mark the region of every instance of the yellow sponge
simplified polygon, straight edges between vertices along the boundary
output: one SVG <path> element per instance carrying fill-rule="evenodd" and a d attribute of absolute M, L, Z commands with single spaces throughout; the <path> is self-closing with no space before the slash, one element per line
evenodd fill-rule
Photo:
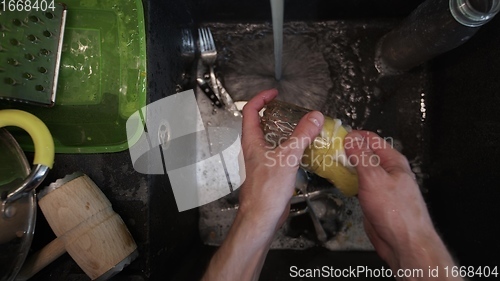
<path fill-rule="evenodd" d="M 340 120 L 326 117 L 322 131 L 309 148 L 305 152 L 303 158 L 303 163 L 306 169 L 322 177 L 327 179 L 331 182 L 346 196 L 355 196 L 358 192 L 358 176 L 354 168 L 349 165 L 344 148 L 344 139 L 348 132 L 342 125 Z"/>

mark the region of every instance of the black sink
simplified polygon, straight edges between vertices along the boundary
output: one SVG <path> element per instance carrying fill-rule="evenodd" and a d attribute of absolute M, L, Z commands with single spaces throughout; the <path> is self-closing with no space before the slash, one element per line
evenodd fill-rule
<path fill-rule="evenodd" d="M 496 201 L 500 192 L 494 176 L 495 161 L 500 155 L 498 144 L 500 140 L 500 115 L 495 113 L 500 105 L 500 83 L 496 77 L 500 69 L 499 45 L 500 41 L 500 19 L 496 18 L 484 27 L 466 44 L 400 77 L 382 81 L 385 95 L 378 106 L 385 114 L 374 114 L 363 124 L 366 129 L 376 130 L 383 126 L 382 135 L 391 136 L 397 133 L 404 146 L 403 151 L 410 160 L 421 154 L 422 189 L 437 228 L 446 243 L 461 265 L 497 265 L 499 245 L 494 238 L 500 233 L 492 230 L 491 214 L 498 212 Z M 169 54 L 179 37 L 179 28 L 190 27 L 194 29 L 200 25 L 217 27 L 216 23 L 249 23 L 262 24 L 270 21 L 269 1 L 201 1 L 153 1 L 149 3 L 149 74 L 150 92 L 172 94 L 174 85 L 178 83 L 182 64 Z M 173 196 L 166 186 L 151 188 L 151 209 L 161 223 L 151 223 L 151 246 L 168 249 L 153 257 L 152 277 L 168 276 L 178 280 L 186 280 L 199 277 L 215 248 L 206 246 L 201 243 L 197 234 L 197 210 L 174 215 L 175 208 L 165 208 L 164 201 Z M 323 21 L 341 21 L 347 25 L 363 22 L 370 26 L 379 26 L 380 35 L 394 27 L 422 1 L 343 1 L 301 1 L 287 0 L 285 7 L 285 22 L 300 21 L 309 23 Z M 317 247 L 303 251 L 285 250 L 270 251 L 262 273 L 262 280 L 284 280 L 289 278 L 289 266 L 294 265 L 305 268 L 333 265 L 340 267 L 367 265 L 379 268 L 385 264 L 372 252 L 333 252 Z M 425 120 L 411 111 L 415 106 L 415 98 L 407 89 L 420 86 L 425 92 Z M 167 184 L 167 179 L 158 179 L 163 184 Z M 414 76 L 425 77 L 415 80 Z M 418 80 L 420 84 L 410 85 Z M 416 132 L 423 133 L 417 137 Z"/>
<path fill-rule="evenodd" d="M 499 266 L 500 244 L 496 239 L 499 235 L 494 215 L 499 211 L 500 188 L 495 175 L 496 162 L 500 157 L 500 79 L 500 19 L 496 18 L 486 25 L 467 43 L 402 76 L 379 80 L 382 90 L 372 113 L 362 124 L 365 129 L 378 130 L 384 136 L 396 136 L 403 144 L 403 152 L 408 158 L 420 160 L 421 187 L 436 227 L 458 262 L 466 266 Z M 101 186 L 117 212 L 122 216 L 139 246 L 140 255 L 137 261 L 116 276 L 114 280 L 198 280 L 216 248 L 203 244 L 198 228 L 199 210 L 195 209 L 179 213 L 167 175 L 144 175 L 134 172 L 127 152 L 103 155 L 66 155 L 57 157 L 54 171 L 46 182 L 77 170 L 83 170 Z M 242 1 L 226 0 L 152 0 L 144 2 L 147 22 L 148 103 L 176 93 L 184 70 L 180 55 L 181 29 L 222 24 L 269 24 L 271 17 L 269 0 Z M 358 33 L 366 42 L 366 50 L 373 48 L 377 38 L 394 27 L 422 1 L 417 0 L 405 1 L 388 0 L 380 1 L 358 0 L 354 1 L 302 0 L 286 0 L 285 21 L 313 24 L 317 22 L 341 22 L 346 30 L 354 30 L 364 24 L 375 30 L 369 34 Z M 269 253 L 260 280 L 288 280 L 292 264 L 300 268 L 319 268 L 325 265 L 340 268 L 363 265 L 378 269 L 387 265 L 373 252 L 340 251 L 334 252 L 319 247 L 304 250 L 274 250 Z M 88 279 L 67 254 L 36 275 L 34 280 L 52 279 L 83 280 Z M 40 234 L 35 236 L 33 250 L 38 249 L 54 237 Z M 36 233 L 51 233 L 45 221 L 39 216 Z M 419 92 L 425 91 L 425 121 L 421 117 Z M 355 127 L 361 125 L 336 109 L 335 114 Z M 342 101 L 342 92 L 336 92 L 329 102 Z"/>

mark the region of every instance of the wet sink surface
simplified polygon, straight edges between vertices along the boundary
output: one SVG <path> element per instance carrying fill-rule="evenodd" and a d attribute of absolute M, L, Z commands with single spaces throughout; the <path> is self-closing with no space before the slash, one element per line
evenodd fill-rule
<path fill-rule="evenodd" d="M 463 265 L 498 264 L 498 259 L 481 253 L 497 253 L 500 249 L 489 242 L 495 240 L 485 214 L 497 209 L 494 198 L 500 196 L 491 168 L 495 158 L 500 156 L 499 148 L 491 145 L 500 142 L 499 134 L 487 129 L 485 123 L 497 128 L 500 121 L 493 108 L 500 106 L 496 92 L 500 91 L 500 85 L 492 73 L 500 71 L 500 57 L 493 46 L 500 44 L 500 20 L 495 19 L 464 46 L 402 76 L 378 79 L 372 63 L 376 41 L 422 1 L 389 1 L 394 9 L 388 10 L 369 1 L 353 1 L 340 5 L 338 1 L 289 1 L 285 10 L 285 21 L 298 20 L 296 33 L 306 35 L 329 48 L 321 51 L 328 64 L 333 87 L 322 111 L 340 118 L 355 128 L 365 128 L 396 139 L 423 181 L 421 186 L 435 222 L 445 241 Z M 179 83 L 182 70 L 180 60 L 170 57 L 165 62 L 163 54 L 178 51 L 174 42 L 180 38 L 179 28 L 205 26 L 211 26 L 215 34 L 218 51 L 222 54 L 232 49 L 230 45 L 246 38 L 242 29 L 248 28 L 248 37 L 256 36 L 255 28 L 268 31 L 270 18 L 269 1 L 261 1 L 235 4 L 230 1 L 179 1 L 169 7 L 157 0 L 151 3 L 149 27 L 154 31 L 167 24 L 167 29 L 151 33 L 149 39 L 149 70 L 150 92 L 157 92 L 156 99 L 174 92 L 173 86 L 163 80 L 165 76 L 172 82 Z M 152 277 L 169 277 L 175 280 L 194 280 L 201 275 L 215 247 L 205 246 L 198 231 L 199 211 L 195 210 L 174 215 L 162 200 L 171 198 L 167 179 L 158 176 L 153 187 L 150 205 L 157 217 L 151 227 L 151 247 L 158 250 L 153 256 Z M 276 250 L 270 252 L 263 269 L 261 280 L 289 280 L 289 266 L 296 265 L 303 268 L 318 268 L 324 265 L 343 267 L 365 265 L 380 269 L 384 264 L 374 252 L 333 252 L 320 247 L 315 247 L 305 250 Z M 486 142 L 472 146 L 463 142 L 472 140 L 473 136 L 454 132 L 463 125 L 463 114 L 473 117 L 465 121 L 474 133 L 487 138 Z M 220 75 L 225 78 L 228 62 L 221 54 L 218 62 Z M 487 157 L 484 163 L 471 162 L 476 152 Z M 165 268 L 165 263 L 180 269 L 175 274 Z M 477 221 L 473 228 L 463 226 L 464 221 Z M 482 190 L 471 195 L 469 189 L 472 185 Z M 480 71 L 486 64 L 493 69 L 486 74 Z M 322 29 L 322 35 L 312 34 L 311 28 Z M 329 22 L 332 26 L 318 20 L 346 19 Z M 470 93 L 474 93 L 475 102 L 471 102 Z M 459 153 L 467 148 L 471 153 Z M 470 237 L 464 245 L 463 237 Z M 165 12 L 172 16 L 165 19 Z"/>
<path fill-rule="evenodd" d="M 474 83 L 466 78 L 472 72 L 461 73 L 470 63 L 478 69 L 489 60 L 499 61 L 493 54 L 485 54 L 484 50 L 490 50 L 491 46 L 484 46 L 488 41 L 487 32 L 498 34 L 492 26 L 477 35 L 477 41 L 401 76 L 378 78 L 369 63 L 348 64 L 360 59 L 370 61 L 378 38 L 398 21 L 373 20 L 363 21 L 337 21 L 337 27 L 325 32 L 338 35 L 347 30 L 349 35 L 328 37 L 331 43 L 330 48 L 341 52 L 326 54 L 325 59 L 328 63 L 334 92 L 321 110 L 327 114 L 337 116 L 354 127 L 375 131 L 386 137 L 393 137 L 401 150 L 411 162 L 413 170 L 419 177 L 419 182 L 437 227 L 453 253 L 459 253 L 460 264 L 495 264 L 494 251 L 488 241 L 494 241 L 492 229 L 488 229 L 489 221 L 482 215 L 498 209 L 490 196 L 498 196 L 493 173 L 490 168 L 494 157 L 500 156 L 498 148 L 490 146 L 495 140 L 500 141 L 498 134 L 486 128 L 486 123 L 496 128 L 500 121 L 493 108 L 500 105 L 498 99 L 494 97 L 494 92 L 500 90 L 500 85 L 489 75 L 482 84 L 480 93 L 474 90 Z M 290 266 L 295 265 L 304 268 L 319 268 L 324 265 L 332 265 L 337 268 L 361 265 L 367 265 L 374 268 L 380 268 L 385 265 L 374 252 L 332 252 L 320 247 L 314 247 L 307 250 L 278 250 L 270 252 L 263 269 L 261 280 L 289 280 Z M 235 26 L 252 28 L 253 24 L 227 25 L 216 23 L 204 23 L 212 27 L 221 53 L 229 51 L 232 43 L 225 40 L 227 35 L 239 32 L 229 28 Z M 472 136 L 452 132 L 461 127 L 464 112 L 474 115 L 475 125 L 470 120 L 465 121 L 473 131 L 487 138 L 486 143 L 471 146 Z M 215 248 L 200 245 L 198 249 L 205 253 L 197 262 L 201 271 Z M 469 153 L 459 153 L 465 149 L 488 157 L 484 163 L 474 163 Z M 460 226 L 465 218 L 477 222 L 478 231 Z M 482 191 L 472 195 L 467 191 L 474 181 L 474 177 L 478 177 L 477 182 Z M 471 91 L 487 99 L 470 105 Z M 227 63 L 222 56 L 219 61 L 220 76 L 224 77 Z M 475 240 L 464 245 L 461 233 Z M 356 49 L 348 49 L 357 45 L 362 56 L 356 56 Z M 478 74 L 474 74 L 476 81 L 485 79 Z M 466 61 L 457 63 L 458 58 L 467 57 Z M 488 247 L 487 255 L 480 254 Z M 350 76 L 349 71 L 355 71 L 356 75 Z M 469 206 L 466 211 L 460 206 Z M 264 24 L 260 24 L 265 29 L 269 27 Z M 369 87 L 359 89 L 359 85 Z M 322 26 L 326 31 L 329 27 Z M 479 47 L 484 53 L 478 52 Z"/>
<path fill-rule="evenodd" d="M 427 134 L 426 119 L 426 103 L 430 86 L 426 67 L 420 67 L 409 73 L 396 76 L 381 76 L 374 66 L 377 41 L 395 25 L 395 21 L 358 20 L 354 21 L 302 22 L 289 22 L 285 24 L 283 78 L 279 83 L 274 80 L 274 57 L 272 38 L 272 27 L 268 24 L 244 24 L 210 23 L 204 25 L 211 27 L 218 50 L 218 67 L 216 71 L 234 100 L 249 100 L 258 92 L 275 87 L 281 92 L 277 98 L 308 108 L 322 111 L 325 115 L 341 119 L 344 124 L 353 128 L 375 131 L 407 156 L 421 185 L 426 174 L 424 164 L 428 157 L 425 146 Z M 333 250 L 374 250 L 364 232 L 362 221 L 363 216 L 357 198 L 347 198 L 338 192 L 331 196 L 340 210 L 335 218 L 323 220 L 323 225 L 328 231 L 329 240 L 323 247 Z M 236 212 L 237 192 L 210 204 L 200 207 L 200 236 L 207 245 L 220 245 L 225 237 Z M 271 249 L 302 249 L 319 246 L 313 226 L 307 218 L 299 217 L 288 220 L 278 233 L 272 245 Z M 198 88 L 197 97 L 204 122 L 211 126 L 224 126 L 231 116 L 214 108 Z M 332 189 L 332 184 L 314 176 L 309 190 Z"/>

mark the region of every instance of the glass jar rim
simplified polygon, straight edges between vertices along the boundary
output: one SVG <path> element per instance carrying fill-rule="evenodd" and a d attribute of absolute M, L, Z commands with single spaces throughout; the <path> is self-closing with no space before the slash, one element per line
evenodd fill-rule
<path fill-rule="evenodd" d="M 471 2 L 471 0 L 450 0 L 449 5 L 450 10 L 454 18 L 460 23 L 466 26 L 473 27 L 478 27 L 483 25 L 492 19 L 500 10 L 500 0 L 482 0 L 485 1 L 489 1 L 492 3 L 487 11 L 481 11 L 477 10 Z"/>

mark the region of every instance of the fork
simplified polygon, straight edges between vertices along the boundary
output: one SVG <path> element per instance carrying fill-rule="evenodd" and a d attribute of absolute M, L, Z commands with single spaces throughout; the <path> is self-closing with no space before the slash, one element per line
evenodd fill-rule
<path fill-rule="evenodd" d="M 191 30 L 190 30 L 186 28 L 181 30 L 181 38 L 182 42 L 181 49 L 181 55 L 185 69 L 186 69 L 190 68 L 193 61 L 194 61 L 195 55 L 195 48 L 194 39 Z"/>
<path fill-rule="evenodd" d="M 216 61 L 217 56 L 217 52 L 212 34 L 209 28 L 206 27 L 198 29 L 199 36 L 199 40 L 201 55 L 202 62 L 209 68 L 211 85 L 214 92 L 218 99 L 220 99 L 220 94 L 218 90 L 216 78 L 214 70 L 214 65 Z"/>
<path fill-rule="evenodd" d="M 215 74 L 214 71 L 214 65 L 216 61 L 217 56 L 217 52 L 212 34 L 209 28 L 199 28 L 199 36 L 201 55 L 202 62 L 209 67 L 210 73 L 210 77 L 213 90 L 218 99 L 221 101 L 228 111 L 232 112 L 235 117 L 241 117 L 241 114 L 234 103 L 231 97 Z"/>
<path fill-rule="evenodd" d="M 181 88 L 183 89 L 189 85 L 191 79 L 192 69 L 192 65 L 195 58 L 195 45 L 193 35 L 190 29 L 185 28 L 181 30 L 181 38 L 182 42 L 181 49 L 181 55 L 183 67 L 183 71 L 181 79 Z"/>

